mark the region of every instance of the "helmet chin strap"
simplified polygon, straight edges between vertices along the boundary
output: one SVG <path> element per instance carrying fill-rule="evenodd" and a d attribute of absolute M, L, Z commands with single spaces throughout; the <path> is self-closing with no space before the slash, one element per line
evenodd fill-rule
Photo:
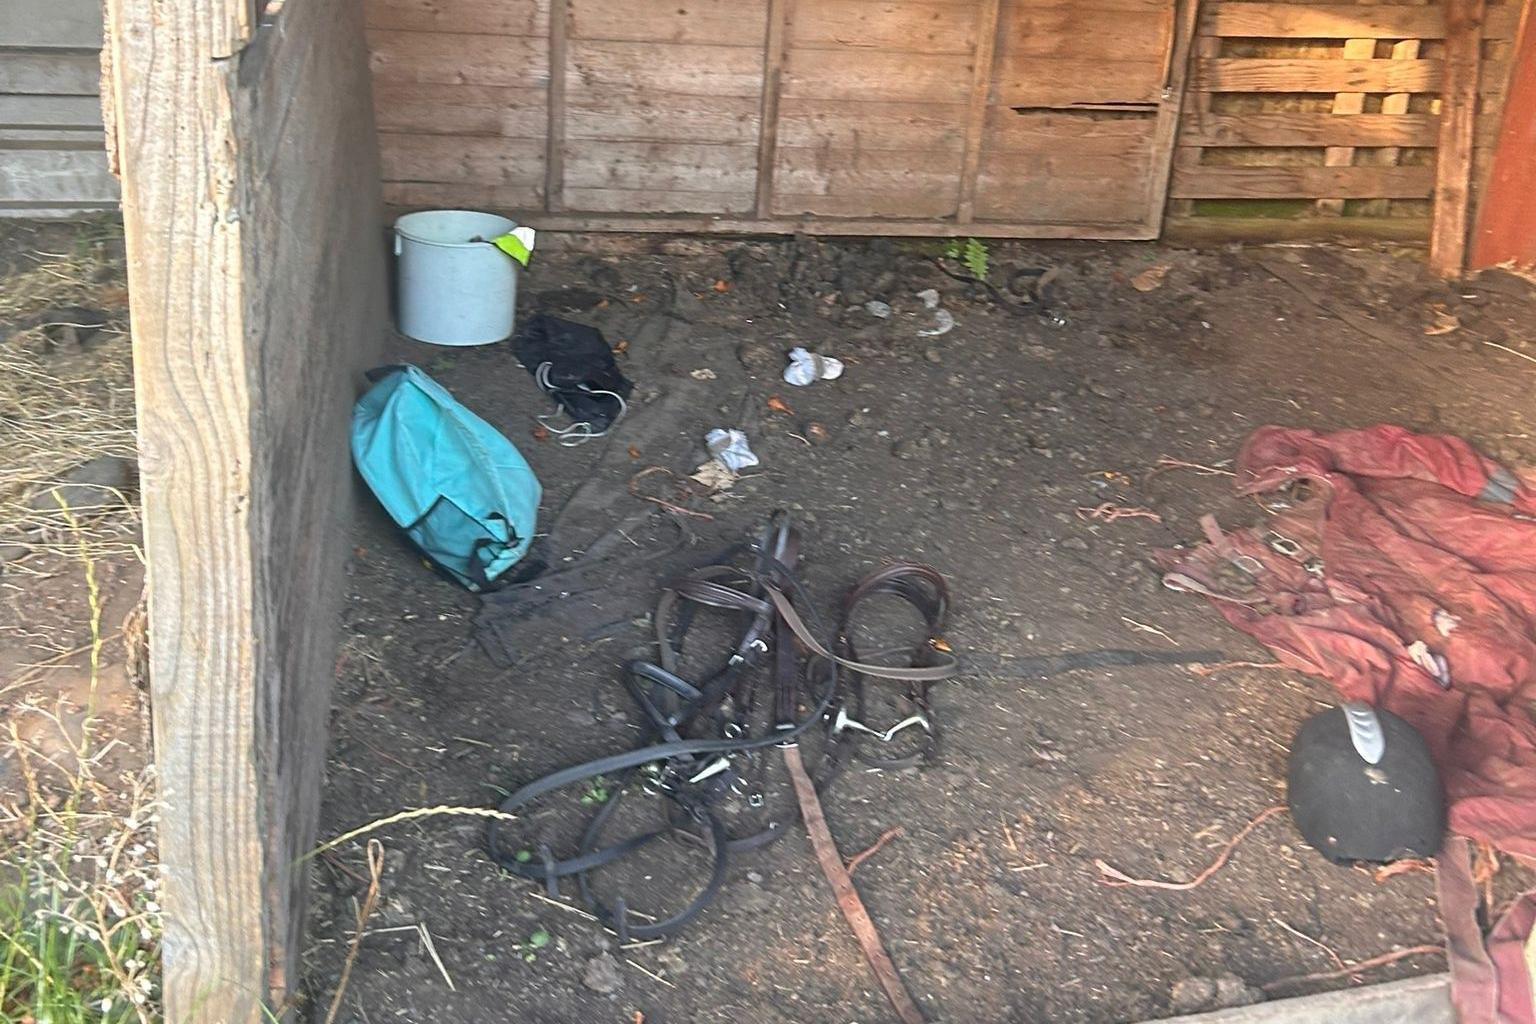
<path fill-rule="evenodd" d="M 1358 701 L 1353 701 L 1342 704 L 1352 744 L 1361 758 L 1371 765 L 1379 764 L 1385 752 L 1385 738 L 1380 719 L 1371 705 Z"/>

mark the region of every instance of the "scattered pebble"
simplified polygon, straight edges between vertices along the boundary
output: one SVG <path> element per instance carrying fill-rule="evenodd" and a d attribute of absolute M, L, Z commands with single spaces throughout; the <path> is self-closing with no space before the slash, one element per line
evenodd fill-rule
<path fill-rule="evenodd" d="M 624 982 L 617 960 L 609 953 L 605 952 L 592 957 L 587 961 L 584 971 L 582 981 L 585 987 L 600 994 L 612 994 L 623 988 Z"/>

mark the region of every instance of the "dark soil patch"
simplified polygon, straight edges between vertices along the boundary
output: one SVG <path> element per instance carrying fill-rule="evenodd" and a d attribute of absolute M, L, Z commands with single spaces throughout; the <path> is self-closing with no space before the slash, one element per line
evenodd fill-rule
<path fill-rule="evenodd" d="M 1219 467 L 1253 428 L 1269 422 L 1332 429 L 1386 422 L 1466 436 L 1508 463 L 1536 464 L 1530 364 L 1483 343 L 1533 350 L 1536 301 L 1516 288 L 1450 288 L 1425 276 L 1417 252 L 1305 247 L 1190 252 L 1149 245 L 1023 244 L 994 251 L 999 282 L 1023 281 L 998 296 L 939 272 L 924 245 L 795 241 L 683 246 L 679 255 L 541 255 L 523 291 L 556 302 L 622 343 L 640 408 L 683 390 L 682 413 L 641 443 L 626 433 L 573 450 L 534 440 L 532 417 L 547 407 L 505 345 L 455 351 L 401 342 L 395 356 L 417 362 L 520 445 L 545 484 L 544 527 L 584 479 L 623 482 L 653 464 L 686 474 L 701 462 L 707 429 L 745 424 L 763 464 L 719 503 L 658 490 L 715 518 L 692 521 L 698 545 L 553 603 L 516 627 L 517 668 L 497 669 L 469 639 L 476 599 L 426 571 L 370 504 L 356 532 L 323 822 L 328 835 L 413 806 L 481 805 L 547 771 L 633 745 L 637 730 L 617 665 L 648 652 L 646 619 L 662 580 L 742 536 L 775 507 L 792 509 L 807 533 L 805 581 L 825 610 L 858 575 L 892 557 L 931 561 L 958 592 L 951 642 L 982 670 L 935 693 L 946 734 L 941 761 L 923 770 L 845 773 L 825 803 L 847 856 L 898 824 L 904 832 L 858 870 L 859 887 L 916 999 L 935 1020 L 1131 1021 L 1167 1014 L 1176 982 L 1231 973 L 1253 987 L 1335 965 L 1324 945 L 1348 962 L 1439 939 L 1431 879 L 1415 874 L 1377 885 L 1365 871 L 1334 868 L 1304 846 L 1284 816 L 1266 823 L 1210 882 L 1186 894 L 1100 886 L 1096 857 L 1138 876 L 1191 878 L 1247 820 L 1282 799 L 1286 744 L 1302 719 L 1335 699 L 1327 684 L 1286 672 L 1235 670 L 1207 680 L 1174 666 L 1117 667 L 1032 679 L 1010 675 L 1010 657 L 1098 648 L 1219 649 L 1233 659 L 1269 660 L 1200 601 L 1163 591 L 1148 559 L 1153 548 L 1197 540 L 1201 513 L 1242 525 L 1264 512 L 1231 496 L 1226 477 L 1153 470 L 1162 456 Z M 675 940 L 631 950 L 491 865 L 477 819 L 442 817 L 388 830 L 382 907 L 358 960 L 341 1020 L 691 1021 L 872 1021 L 890 1016 L 820 877 L 782 788 L 768 802 L 792 824 L 786 840 L 736 860 L 719 902 Z M 355 845 L 320 860 L 309 963 L 314 994 L 327 1003 L 345 954 L 362 860 Z M 671 860 L 630 866 L 628 891 L 673 906 L 699 854 L 674 846 Z M 1259 266 L 1282 260 L 1328 297 L 1393 332 L 1391 341 L 1365 337 Z M 845 377 L 798 390 L 779 381 L 784 351 L 798 344 L 848 361 Z M 573 795 L 528 828 L 567 839 L 589 811 Z M 934 318 L 913 293 L 935 287 L 959 325 L 943 336 L 919 336 Z M 1161 518 L 1095 522 L 1077 513 L 1107 503 L 1155 510 Z M 570 543 L 576 550 L 641 504 L 627 496 Z M 1142 293 L 1129 280 L 1154 263 L 1172 264 L 1162 287 Z M 1430 957 L 1373 973 L 1373 981 L 1441 968 Z M 630 535 L 643 549 L 668 542 L 656 520 Z M 1438 304 L 1461 327 L 1428 337 Z M 1058 269 L 1038 304 L 1035 269 Z M 883 321 L 861 307 L 872 299 L 896 307 Z M 442 971 L 412 929 L 429 929 Z"/>

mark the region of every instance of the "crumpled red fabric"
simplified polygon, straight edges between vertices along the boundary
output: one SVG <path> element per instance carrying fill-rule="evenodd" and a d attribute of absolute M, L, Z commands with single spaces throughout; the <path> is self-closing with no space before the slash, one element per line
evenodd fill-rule
<path fill-rule="evenodd" d="M 1536 724 L 1529 709 L 1536 696 L 1536 489 L 1456 437 L 1418 435 L 1393 425 L 1328 434 L 1271 426 L 1256 431 L 1241 449 L 1236 465 L 1238 493 L 1276 499 L 1271 516 L 1255 527 L 1224 533 L 1208 521 L 1208 542 L 1195 549 L 1160 552 L 1169 586 L 1206 593 L 1228 621 L 1272 649 L 1284 664 L 1331 679 L 1344 699 L 1367 701 L 1404 717 L 1423 734 L 1442 773 L 1452 831 L 1517 855 L 1536 856 Z M 1433 655 L 1444 659 L 1449 688 L 1435 679 Z"/>

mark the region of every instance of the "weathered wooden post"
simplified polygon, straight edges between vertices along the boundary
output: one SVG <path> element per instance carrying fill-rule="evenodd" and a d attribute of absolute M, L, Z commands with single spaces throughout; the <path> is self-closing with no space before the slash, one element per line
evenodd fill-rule
<path fill-rule="evenodd" d="M 256 0 L 108 0 L 110 67 L 129 262 L 150 599 L 153 720 L 163 802 L 161 832 L 165 882 L 164 1004 L 169 1022 L 259 1022 L 288 1002 L 296 979 L 305 871 L 295 861 L 313 840 L 322 772 L 338 603 L 352 490 L 347 444 L 348 415 L 358 378 L 381 344 L 385 314 L 378 164 L 360 9 L 356 0 L 293 0 L 263 15 Z"/>

